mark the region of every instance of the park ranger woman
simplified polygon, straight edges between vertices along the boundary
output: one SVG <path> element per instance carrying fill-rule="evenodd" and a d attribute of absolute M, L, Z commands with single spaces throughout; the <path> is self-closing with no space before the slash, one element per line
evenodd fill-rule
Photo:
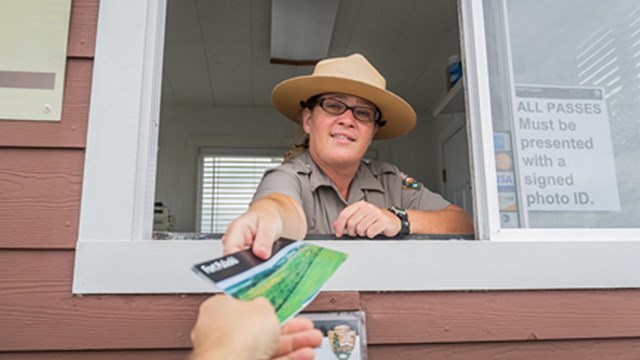
<path fill-rule="evenodd" d="M 338 237 L 345 235 L 369 238 L 381 235 L 391 238 L 423 233 L 473 233 L 472 222 L 464 210 L 450 203 L 401 172 L 396 166 L 380 161 L 362 161 L 372 140 L 387 139 L 405 135 L 415 126 L 416 113 L 406 101 L 386 89 L 386 80 L 361 54 L 328 59 L 319 62 L 311 75 L 292 78 L 279 83 L 272 91 L 272 101 L 277 110 L 290 119 L 299 123 L 307 135 L 303 152 L 266 173 L 259 186 L 249 209 L 229 225 L 223 239 L 225 254 L 252 247 L 255 255 L 264 259 L 270 256 L 272 243 L 279 238 L 302 239 L 308 234 L 333 234 Z"/>

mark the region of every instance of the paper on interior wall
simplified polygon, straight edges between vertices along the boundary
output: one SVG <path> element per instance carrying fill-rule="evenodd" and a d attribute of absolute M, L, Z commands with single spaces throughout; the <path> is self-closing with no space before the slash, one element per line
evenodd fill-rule
<path fill-rule="evenodd" d="M 71 0 L 1 0 L 0 5 L 0 120 L 26 120 L 57 121 L 61 120 L 61 115 L 71 4 Z"/>

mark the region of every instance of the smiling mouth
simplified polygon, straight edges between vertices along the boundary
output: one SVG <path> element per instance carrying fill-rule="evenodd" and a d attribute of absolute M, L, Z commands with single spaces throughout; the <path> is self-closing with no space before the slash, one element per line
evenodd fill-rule
<path fill-rule="evenodd" d="M 345 140 L 353 142 L 355 141 L 355 139 L 343 134 L 331 134 L 331 137 L 337 139 L 341 140 Z"/>

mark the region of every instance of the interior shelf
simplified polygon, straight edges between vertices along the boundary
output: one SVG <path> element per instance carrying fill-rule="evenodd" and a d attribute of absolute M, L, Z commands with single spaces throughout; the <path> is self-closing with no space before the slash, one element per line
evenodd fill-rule
<path fill-rule="evenodd" d="M 455 85 L 452 89 L 451 89 L 437 102 L 433 108 L 432 113 L 434 117 L 436 117 L 442 114 L 458 113 L 465 112 L 464 93 L 462 90 L 463 88 L 463 79 L 461 78 Z"/>

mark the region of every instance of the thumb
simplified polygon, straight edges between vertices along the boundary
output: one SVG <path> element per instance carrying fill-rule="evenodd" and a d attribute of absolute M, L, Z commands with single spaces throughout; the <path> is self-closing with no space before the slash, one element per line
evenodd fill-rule
<path fill-rule="evenodd" d="M 271 255 L 273 243 L 275 242 L 275 237 L 259 233 L 255 236 L 254 243 L 253 242 L 252 250 L 255 256 L 264 260 L 267 260 Z"/>

